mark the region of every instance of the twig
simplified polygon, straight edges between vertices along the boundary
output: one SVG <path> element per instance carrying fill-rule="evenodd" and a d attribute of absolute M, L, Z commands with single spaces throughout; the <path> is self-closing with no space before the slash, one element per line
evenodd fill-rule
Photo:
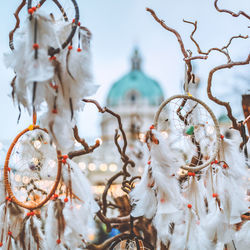
<path fill-rule="evenodd" d="M 159 19 L 153 10 L 149 8 L 146 8 L 146 11 L 150 12 L 154 19 L 165 29 L 173 33 L 176 37 L 180 46 L 181 50 L 182 53 L 185 59 L 188 59 L 189 57 L 189 56 L 186 50 L 182 39 L 179 33 L 174 29 L 166 25 L 164 21 Z M 185 60 L 187 67 L 187 82 L 189 83 L 191 81 L 192 77 L 192 69 L 191 60 Z"/>
<path fill-rule="evenodd" d="M 194 26 L 194 30 L 192 32 L 190 36 L 191 41 L 192 40 L 196 47 L 199 54 L 207 55 L 207 56 L 213 51 L 217 51 L 223 54 L 227 57 L 228 63 L 232 61 L 231 60 L 229 53 L 226 51 L 225 51 L 230 45 L 233 39 L 239 38 L 246 39 L 248 38 L 248 36 L 244 36 L 240 35 L 231 37 L 227 45 L 222 47 L 221 49 L 214 47 L 215 48 L 211 48 L 206 52 L 205 52 L 201 50 L 199 45 L 196 40 L 195 40 L 193 36 L 197 29 L 197 21 L 193 22 L 185 20 L 182 21 L 189 24 L 192 24 Z M 193 59 L 207 59 L 207 57 L 201 58 L 196 58 L 196 57 Z"/>
<path fill-rule="evenodd" d="M 76 140 L 80 143 L 81 143 L 84 148 L 85 149 L 74 151 L 69 152 L 68 155 L 69 159 L 71 159 L 77 156 L 79 156 L 87 154 L 92 152 L 101 145 L 99 140 L 96 140 L 95 144 L 91 146 L 88 145 L 86 141 L 82 138 L 79 137 L 78 130 L 77 126 L 76 125 L 73 129 L 74 133 L 74 136 Z"/>
<path fill-rule="evenodd" d="M 233 16 L 234 17 L 238 17 L 239 15 L 243 15 L 245 17 L 250 20 L 250 16 L 244 12 L 242 11 L 237 12 L 239 13 L 235 13 L 229 10 L 225 9 L 219 9 L 218 4 L 217 6 L 218 0 L 215 0 L 214 3 L 215 8 L 218 12 L 222 12 L 227 13 Z"/>
<path fill-rule="evenodd" d="M 14 50 L 13 39 L 14 34 L 16 30 L 20 27 L 20 24 L 19 13 L 26 4 L 26 0 L 23 0 L 16 10 L 16 13 L 15 11 L 14 15 L 16 19 L 16 23 L 15 26 L 13 30 L 9 32 L 9 46 L 11 50 Z"/>
<path fill-rule="evenodd" d="M 220 65 L 214 68 L 209 72 L 208 78 L 207 89 L 208 98 L 219 105 L 224 106 L 227 110 L 227 114 L 232 123 L 233 128 L 239 131 L 241 131 L 239 123 L 238 123 L 236 118 L 233 116 L 231 107 L 229 103 L 228 102 L 224 102 L 218 99 L 214 96 L 212 94 L 211 90 L 213 75 L 216 72 L 220 70 L 228 68 L 228 69 L 233 67 L 235 66 L 246 65 L 250 63 L 250 53 L 245 61 L 231 62 L 226 64 Z"/>
<path fill-rule="evenodd" d="M 124 173 L 121 171 L 117 173 L 109 179 L 105 187 L 104 191 L 102 195 L 102 211 L 104 216 L 106 216 L 107 208 L 107 194 L 109 189 L 112 184 L 118 177 L 123 176 Z"/>
<path fill-rule="evenodd" d="M 243 121 L 243 125 L 247 124 L 247 123 L 250 119 L 250 115 Z"/>
<path fill-rule="evenodd" d="M 121 171 L 117 173 L 109 179 L 105 187 L 104 191 L 102 195 L 102 212 L 104 216 L 106 216 L 107 208 L 107 194 L 109 189 L 112 184 L 118 177 L 123 176 L 122 189 L 126 188 L 126 180 L 130 175 L 126 168 L 129 166 L 134 167 L 135 163 L 130 159 L 126 153 L 127 144 L 127 140 L 125 132 L 124 132 L 122 124 L 120 115 L 117 114 L 108 108 L 106 107 L 102 108 L 98 102 L 94 100 L 88 99 L 83 99 L 84 102 L 89 103 L 93 103 L 101 113 L 105 113 L 106 112 L 117 118 L 119 129 L 122 135 L 123 141 L 123 145 L 122 149 L 118 142 L 119 134 L 118 136 L 118 131 L 117 129 L 115 130 L 114 141 L 118 151 L 121 156 L 121 159 L 123 163 L 123 166 Z"/>

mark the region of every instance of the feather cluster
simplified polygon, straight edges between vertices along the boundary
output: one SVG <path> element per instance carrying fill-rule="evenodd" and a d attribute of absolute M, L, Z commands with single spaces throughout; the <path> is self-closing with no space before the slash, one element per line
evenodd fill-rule
<path fill-rule="evenodd" d="M 225 245 L 229 249 L 234 246 L 238 249 L 244 250 L 249 243 L 247 235 L 249 227 L 249 223 L 245 223 L 240 231 L 235 232 L 235 224 L 241 223 L 241 215 L 248 211 L 248 205 L 244 198 L 244 190 L 243 192 L 244 181 L 242 177 L 246 177 L 247 173 L 244 159 L 241 153 L 229 140 L 223 139 L 221 148 L 216 161 L 211 164 L 208 169 L 194 173 L 188 173 L 186 180 L 180 187 L 177 178 L 177 171 L 184 163 L 177 159 L 176 154 L 161 134 L 153 129 L 150 130 L 152 140 L 149 142 L 150 156 L 150 160 L 145 168 L 144 173 L 141 180 L 130 193 L 132 209 L 131 215 L 134 217 L 144 216 L 153 220 L 153 224 L 157 231 L 158 239 L 165 244 L 168 249 L 175 250 L 180 250 L 184 249 L 193 250 L 205 249 L 210 250 L 214 249 L 223 250 Z M 241 240 L 244 236 L 245 240 Z"/>
<path fill-rule="evenodd" d="M 79 26 L 68 48 L 62 49 L 62 44 L 70 33 L 72 28 L 75 24 L 73 23 L 54 20 L 51 15 L 44 13 L 39 9 L 32 15 L 32 18 L 28 18 L 22 28 L 15 33 L 15 50 L 9 54 L 5 54 L 5 62 L 7 66 L 13 68 L 16 75 L 13 90 L 15 101 L 20 108 L 21 105 L 31 113 L 35 110 L 42 115 L 40 121 L 43 126 L 49 130 L 54 142 L 60 150 L 70 150 L 74 143 L 72 129 L 75 124 L 75 112 L 80 110 L 84 107 L 81 101 L 84 97 L 94 94 L 98 87 L 91 83 L 92 78 L 90 68 L 90 51 L 89 47 L 90 37 L 90 32 Z M 60 52 L 54 56 L 50 57 L 48 51 L 50 47 L 59 48 Z"/>

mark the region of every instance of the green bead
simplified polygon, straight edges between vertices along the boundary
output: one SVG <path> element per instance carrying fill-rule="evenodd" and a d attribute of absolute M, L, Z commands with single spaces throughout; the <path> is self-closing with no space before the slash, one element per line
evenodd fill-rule
<path fill-rule="evenodd" d="M 191 135 L 194 133 L 194 126 L 190 126 L 186 131 L 186 134 Z"/>

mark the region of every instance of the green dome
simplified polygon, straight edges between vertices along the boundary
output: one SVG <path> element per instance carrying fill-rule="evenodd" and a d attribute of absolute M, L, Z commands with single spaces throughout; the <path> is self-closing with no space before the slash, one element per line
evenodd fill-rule
<path fill-rule="evenodd" d="M 132 70 L 118 81 L 113 84 L 108 94 L 107 101 L 107 106 L 116 106 L 123 103 L 134 103 L 138 102 L 138 100 L 146 102 L 150 105 L 157 106 L 164 100 L 164 95 L 162 90 L 160 86 L 157 82 L 146 75 L 140 68 L 140 64 L 141 60 L 138 55 L 138 51 L 136 49 L 134 55 L 132 59 Z"/>
<path fill-rule="evenodd" d="M 224 124 L 232 122 L 231 121 L 227 115 L 225 114 L 223 114 L 219 116 L 218 121 L 221 125 L 223 123 Z"/>

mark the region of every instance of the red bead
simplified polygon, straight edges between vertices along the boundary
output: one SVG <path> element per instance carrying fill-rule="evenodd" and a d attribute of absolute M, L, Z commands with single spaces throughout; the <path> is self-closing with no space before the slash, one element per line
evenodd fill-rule
<path fill-rule="evenodd" d="M 80 24 L 82 23 L 78 22 L 78 26 L 82 25 Z"/>
<path fill-rule="evenodd" d="M 223 168 L 226 169 L 228 167 L 227 164 L 223 164 Z"/>
<path fill-rule="evenodd" d="M 190 209 L 193 207 L 191 206 L 193 205 L 189 204 L 186 206 Z"/>
<path fill-rule="evenodd" d="M 11 237 L 12 233 L 11 231 L 10 231 L 8 231 L 8 235 L 10 235 Z"/>
<path fill-rule="evenodd" d="M 74 20 L 73 18 L 72 23 L 75 23 L 75 19 Z"/>
<path fill-rule="evenodd" d="M 192 172 L 192 176 L 195 176 L 195 172 Z"/>
<path fill-rule="evenodd" d="M 160 200 L 161 203 L 164 203 L 165 201 L 164 197 L 163 199 L 162 197 Z"/>
<path fill-rule="evenodd" d="M 48 59 L 51 61 L 56 60 L 56 56 L 52 56 Z"/>
<path fill-rule="evenodd" d="M 68 198 L 66 197 L 64 200 L 64 202 L 68 202 Z"/>
<path fill-rule="evenodd" d="M 188 176 L 192 176 L 192 172 L 188 172 Z"/>
<path fill-rule="evenodd" d="M 152 126 L 151 124 L 150 129 L 154 129 L 155 128 L 153 124 Z"/>
<path fill-rule="evenodd" d="M 68 50 L 72 50 L 73 46 L 71 45 L 69 45 L 68 48 Z"/>
<path fill-rule="evenodd" d="M 216 160 L 215 159 L 214 164 L 217 164 L 219 162 Z"/>
<path fill-rule="evenodd" d="M 58 114 L 57 109 L 53 109 L 52 112 L 53 114 L 57 114 L 57 112 Z"/>
<path fill-rule="evenodd" d="M 224 139 L 224 135 L 220 135 L 220 138 L 223 139 Z"/>
<path fill-rule="evenodd" d="M 68 157 L 68 155 L 64 155 L 62 156 L 63 160 L 62 158 L 62 163 L 64 163 L 65 164 Z"/>
<path fill-rule="evenodd" d="M 11 170 L 12 169 L 8 167 L 8 171 L 10 172 Z"/>
<path fill-rule="evenodd" d="M 37 8 L 35 6 L 31 8 L 33 9 L 31 10 L 36 11 Z"/>
<path fill-rule="evenodd" d="M 51 81 L 49 84 L 51 88 L 52 88 L 56 90 L 58 89 L 58 85 L 53 85 L 53 83 Z"/>
<path fill-rule="evenodd" d="M 147 163 L 149 166 L 151 163 L 150 159 Z"/>
<path fill-rule="evenodd" d="M 28 11 L 29 14 L 33 14 L 34 12 L 35 11 L 31 8 L 29 8 Z"/>
<path fill-rule="evenodd" d="M 4 199 L 9 200 L 9 197 L 8 196 Z"/>
<path fill-rule="evenodd" d="M 54 198 L 58 198 L 58 194 L 54 194 Z"/>
<path fill-rule="evenodd" d="M 212 194 L 213 198 L 217 198 L 218 196 L 218 194 L 216 193 L 214 193 Z"/>
<path fill-rule="evenodd" d="M 0 241 L 0 247 L 4 246 L 3 245 L 2 241 L 1 243 Z"/>
<path fill-rule="evenodd" d="M 61 242 L 60 238 L 59 240 L 58 238 L 56 241 L 57 244 L 60 244 Z"/>
<path fill-rule="evenodd" d="M 29 212 L 28 211 L 27 216 L 34 216 L 35 214 L 35 212 L 33 211 Z"/>
<path fill-rule="evenodd" d="M 11 202 L 11 198 L 9 196 L 8 201 Z"/>
<path fill-rule="evenodd" d="M 83 50 L 81 48 L 77 48 L 77 52 L 81 52 Z"/>
<path fill-rule="evenodd" d="M 38 49 L 39 48 L 39 44 L 35 43 L 34 42 L 33 47 L 34 49 Z"/>

